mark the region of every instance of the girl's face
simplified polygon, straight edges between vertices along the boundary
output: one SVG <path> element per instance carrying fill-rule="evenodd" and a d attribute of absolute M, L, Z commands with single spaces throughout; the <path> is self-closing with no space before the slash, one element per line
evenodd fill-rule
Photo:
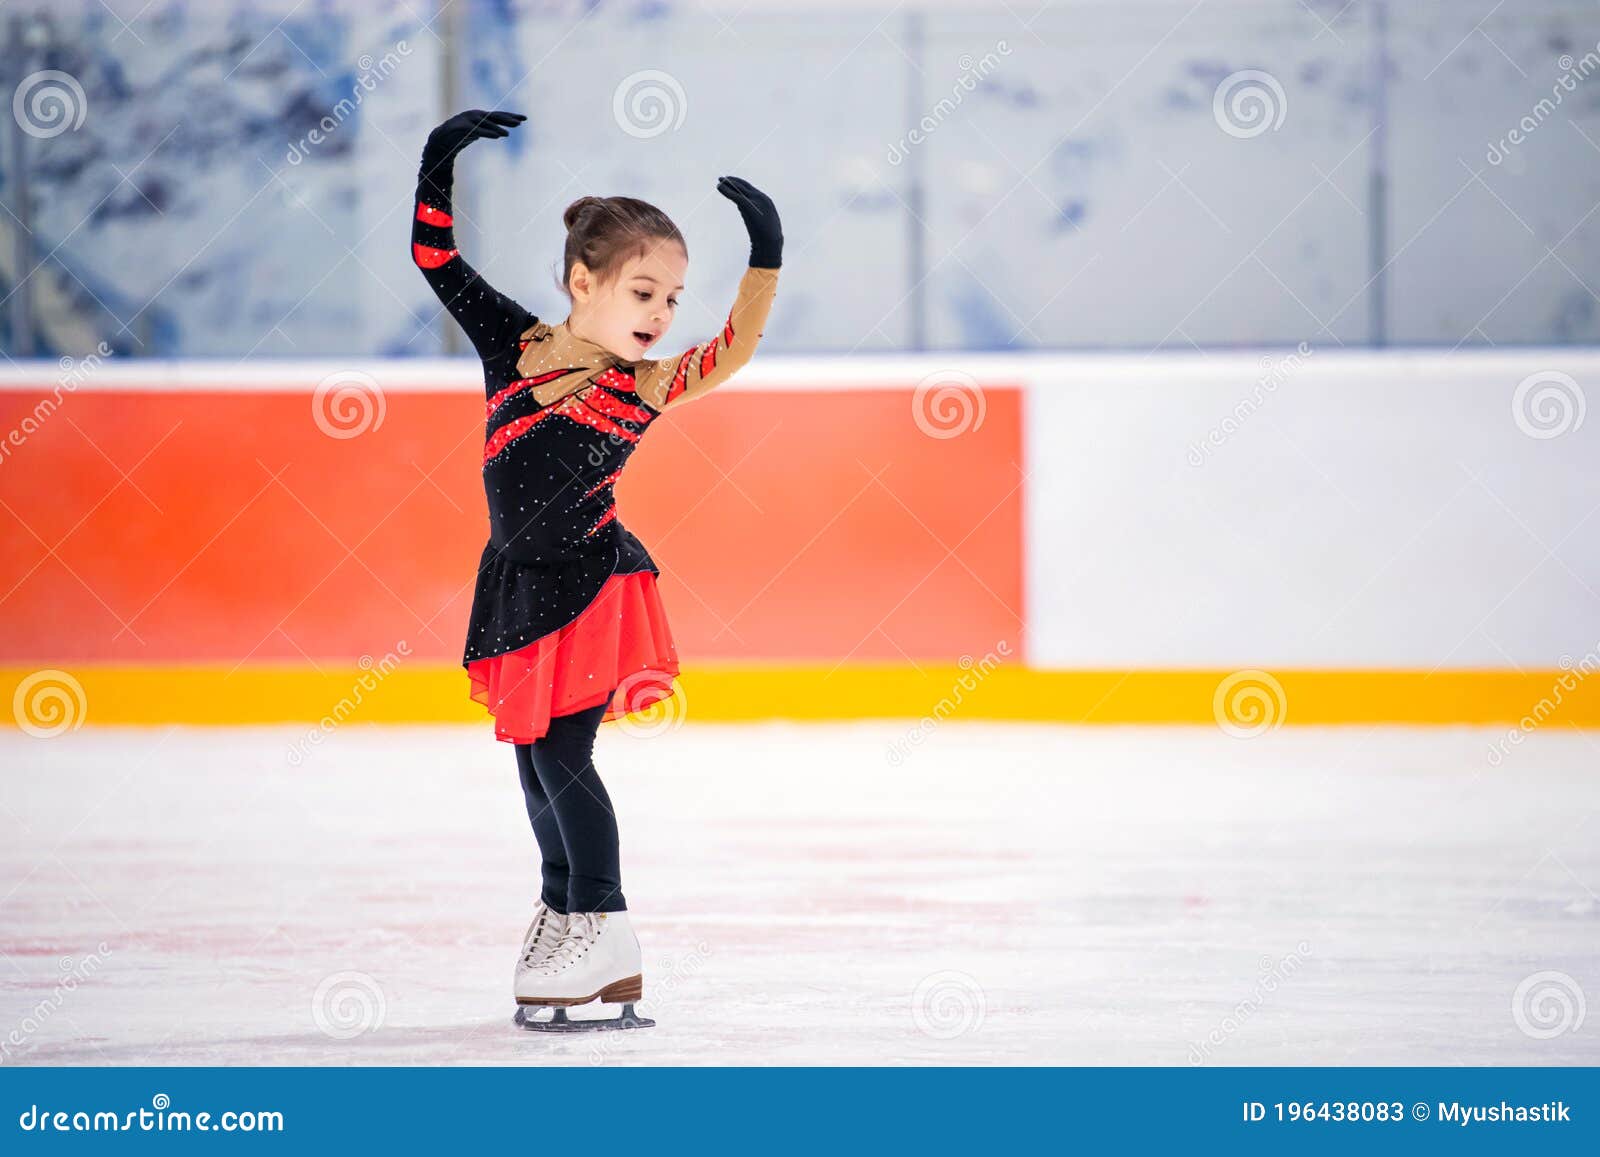
<path fill-rule="evenodd" d="M 569 282 L 573 300 L 571 328 L 577 335 L 601 346 L 624 362 L 643 359 L 671 326 L 686 276 L 688 258 L 683 246 L 671 239 L 652 240 L 644 254 L 631 256 L 610 276 L 601 281 L 583 263 L 574 264 Z"/>

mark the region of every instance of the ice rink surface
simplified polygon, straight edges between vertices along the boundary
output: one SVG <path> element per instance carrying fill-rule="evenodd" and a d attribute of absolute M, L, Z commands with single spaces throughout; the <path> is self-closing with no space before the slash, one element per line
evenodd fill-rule
<path fill-rule="evenodd" d="M 1243 740 L 1215 730 L 944 723 L 897 765 L 888 756 L 910 725 L 878 722 L 849 725 L 694 725 L 646 738 L 603 727 L 596 756 L 621 818 L 625 892 L 644 947 L 646 1031 L 549 1038 L 512 1027 L 511 970 L 536 890 L 537 859 L 509 750 L 480 727 L 383 728 L 346 724 L 296 768 L 286 758 L 304 729 L 87 729 L 47 740 L 0 733 L 0 1049 L 7 1064 L 1468 1064 L 1600 1064 L 1600 926 L 1600 737 L 1552 726 L 1490 766 L 1494 729 L 1289 728 Z"/>

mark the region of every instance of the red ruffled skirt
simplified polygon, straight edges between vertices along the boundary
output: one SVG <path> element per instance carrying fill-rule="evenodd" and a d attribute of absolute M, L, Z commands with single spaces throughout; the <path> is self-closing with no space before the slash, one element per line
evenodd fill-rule
<path fill-rule="evenodd" d="M 653 572 L 645 571 L 610 577 L 592 603 L 571 623 L 514 651 L 474 661 L 468 667 L 472 699 L 484 705 L 494 717 L 496 738 L 510 743 L 530 743 L 546 734 L 551 718 L 607 703 L 602 722 L 642 710 L 674 694 L 673 680 L 679 673 L 678 657 Z"/>

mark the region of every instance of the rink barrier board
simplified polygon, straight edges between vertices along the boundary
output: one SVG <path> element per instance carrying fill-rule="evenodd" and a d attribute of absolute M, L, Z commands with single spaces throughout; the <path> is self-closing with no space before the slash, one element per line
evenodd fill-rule
<path fill-rule="evenodd" d="M 1259 611 L 1225 615 L 1198 603 L 1189 570 L 1139 564 L 1137 574 L 1178 589 L 1142 588 L 1151 608 L 1186 616 L 1162 629 L 1123 630 L 1130 608 L 1080 596 L 1083 553 L 1041 568 L 1039 507 L 1024 509 L 1047 471 L 1024 412 L 1040 417 L 1047 397 L 1137 397 L 1158 379 L 1229 391 L 1256 372 L 1257 353 L 1199 355 L 933 355 L 839 359 L 767 358 L 708 403 L 683 408 L 645 444 L 620 491 L 629 522 L 655 550 L 685 665 L 684 714 L 699 719 L 1004 718 L 1120 723 L 1213 721 L 1215 690 L 1233 671 L 1213 664 L 1218 652 L 1275 650 L 1278 625 Z M 481 412 L 459 396 L 482 391 L 477 366 L 461 360 L 358 363 L 388 397 L 384 427 L 352 440 L 326 438 L 309 418 L 313 389 L 352 371 L 350 363 L 144 363 L 101 366 L 77 383 L 71 422 L 51 421 L 0 463 L 0 496 L 14 525 L 0 540 L 0 658 L 25 675 L 48 665 L 89 673 L 100 722 L 237 722 L 315 719 L 353 687 L 354 661 L 410 636 L 411 654 L 362 710 L 376 720 L 482 720 L 454 662 L 468 595 L 460 576 L 481 545 L 476 455 Z M 1295 651 L 1291 668 L 1260 660 L 1283 685 L 1284 723 L 1475 723 L 1597 725 L 1593 694 L 1549 663 L 1576 638 L 1487 661 L 1456 654 L 1454 668 L 1422 671 L 1438 652 L 1384 653 L 1341 626 L 1344 646 Z M 1529 365 L 1600 371 L 1592 352 L 1535 349 L 1450 355 L 1427 351 L 1325 351 L 1298 374 L 1353 381 L 1468 382 L 1473 398 L 1495 409 Z M 983 387 L 982 419 L 958 438 L 934 439 L 908 419 L 920 389 L 963 376 Z M 0 425 L 11 426 L 58 371 L 53 365 L 0 367 Z M 1075 410 L 1079 449 L 1112 436 L 1148 444 L 1152 429 Z M 848 617 L 856 593 L 881 587 L 918 596 L 895 616 Z M 762 529 L 745 572 L 727 552 L 726 524 L 748 520 L 754 506 Z M 1086 475 L 1072 493 L 1106 506 L 1089 469 L 1055 445 L 1049 455 Z M 957 656 L 984 664 L 1004 655 L 978 688 L 962 694 Z M 1581 454 L 1577 440 L 1533 443 L 1512 429 L 1520 453 Z M 407 502 L 371 526 L 397 475 L 409 480 Z M 1058 581 L 1071 575 L 1080 622 L 1060 619 Z M 1118 641 L 1110 650 L 1085 629 L 1105 613 Z M 241 543 L 265 543 L 277 565 L 264 567 Z M 800 475 L 824 475 L 826 494 L 795 484 Z M 1196 631 L 1223 624 L 1226 647 Z M 1064 546 L 1100 541 L 1080 527 Z M 797 526 L 799 519 L 821 507 L 832 518 Z M 141 523 L 153 505 L 174 516 Z M 919 537 L 884 536 L 888 524 Z"/>
<path fill-rule="evenodd" d="M 1288 725 L 1499 725 L 1525 733 L 1538 729 L 1600 728 L 1600 692 L 1579 681 L 1571 691 L 1572 672 L 1479 670 L 1063 671 L 928 665 L 777 666 L 705 663 L 684 671 L 673 698 L 631 718 L 645 732 L 686 722 L 905 720 L 913 733 L 947 721 L 1027 721 L 1078 724 L 1219 724 L 1244 737 Z M 470 699 L 463 670 L 434 664 L 402 665 L 382 676 L 358 666 L 315 669 L 285 664 L 258 664 L 237 668 L 68 665 L 64 668 L 0 667 L 0 694 L 13 706 L 5 721 L 48 731 L 66 719 L 81 725 L 231 725 L 301 723 L 323 727 L 368 723 L 489 723 L 486 711 Z"/>

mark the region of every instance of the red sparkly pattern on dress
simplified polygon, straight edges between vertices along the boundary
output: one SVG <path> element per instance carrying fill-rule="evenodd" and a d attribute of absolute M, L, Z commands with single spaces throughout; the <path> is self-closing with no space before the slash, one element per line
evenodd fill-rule
<path fill-rule="evenodd" d="M 585 396 L 592 396 L 591 390 L 583 390 L 533 414 L 518 418 L 496 429 L 486 442 L 483 461 L 486 465 L 513 440 L 525 433 L 539 422 L 558 415 L 630 443 L 637 443 L 641 435 L 621 426 L 585 402 Z M 612 404 L 620 407 L 625 405 L 612 398 Z"/>
<path fill-rule="evenodd" d="M 435 208 L 419 200 L 416 209 L 416 220 L 426 224 L 441 227 L 453 227 L 453 218 L 451 214 Z"/>
<path fill-rule="evenodd" d="M 680 359 L 671 384 L 667 392 L 664 404 L 669 403 L 682 393 L 685 388 L 690 364 L 695 351 L 691 349 L 683 354 Z"/>
<path fill-rule="evenodd" d="M 596 598 L 575 621 L 515 651 L 475 661 L 468 666 L 472 697 L 494 715 L 496 739 L 513 743 L 530 743 L 547 733 L 551 717 L 607 704 L 603 722 L 636 713 L 673 696 L 679 661 L 654 574 L 646 571 L 610 577 Z"/>
<path fill-rule="evenodd" d="M 648 424 L 652 418 L 651 413 L 643 407 L 622 401 L 606 390 L 583 391 L 583 399 L 589 406 L 610 418 L 619 418 L 642 424 Z"/>
<path fill-rule="evenodd" d="M 591 537 L 616 517 L 616 508 L 614 504 L 605 511 L 605 512 L 599 520 L 590 528 L 585 533 L 585 537 Z"/>
<path fill-rule="evenodd" d="M 414 243 L 413 248 L 413 256 L 415 264 L 425 269 L 437 269 L 459 256 L 459 250 L 453 248 L 446 250 Z"/>
<path fill-rule="evenodd" d="M 585 498 L 591 497 L 605 487 L 614 483 L 619 477 L 622 471 L 620 468 L 606 477 L 589 489 L 583 496 Z"/>
<path fill-rule="evenodd" d="M 632 376 L 613 367 L 605 370 L 594 379 L 596 383 L 621 392 L 637 396 L 637 383 Z"/>
<path fill-rule="evenodd" d="M 521 391 L 578 371 L 578 366 L 552 370 L 534 377 L 520 379 L 513 381 L 490 397 L 486 403 L 486 416 L 489 416 L 510 397 Z"/>

